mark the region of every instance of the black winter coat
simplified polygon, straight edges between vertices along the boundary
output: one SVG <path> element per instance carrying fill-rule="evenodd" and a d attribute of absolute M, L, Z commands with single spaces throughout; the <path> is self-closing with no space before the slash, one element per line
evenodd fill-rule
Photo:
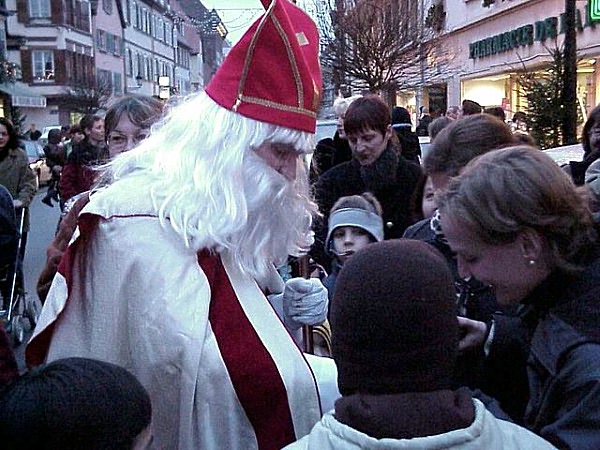
<path fill-rule="evenodd" d="M 559 448 L 583 450 L 600 449 L 600 302 L 600 256 L 596 256 L 584 272 L 574 275 L 554 272 L 521 303 L 525 306 L 517 325 L 500 320 L 497 324 L 491 349 L 486 364 L 510 368 L 526 362 L 530 395 L 524 420 L 526 426 Z"/>
<path fill-rule="evenodd" d="M 419 139 L 416 133 L 412 131 L 409 124 L 401 124 L 393 127 L 400 144 L 401 154 L 404 158 L 410 161 L 418 162 L 422 155 L 420 145 Z"/>
<path fill-rule="evenodd" d="M 316 200 L 323 218 L 315 222 L 315 242 L 311 254 L 316 261 L 328 269 L 331 263 L 324 250 L 329 214 L 333 205 L 340 197 L 361 194 L 368 191 L 374 194 L 381 204 L 383 211 L 384 235 L 385 239 L 399 238 L 410 223 L 410 201 L 419 180 L 423 175 L 419 165 L 409 161 L 396 154 L 391 145 L 384 153 L 388 159 L 393 155 L 393 161 L 389 164 L 395 164 L 395 179 L 388 180 L 388 184 L 380 188 L 370 187 L 362 175 L 360 163 L 355 159 L 335 166 L 320 176 L 314 187 Z"/>
<path fill-rule="evenodd" d="M 339 137 L 337 130 L 333 138 L 326 138 L 319 141 L 316 146 L 313 157 L 314 162 L 318 175 L 322 174 L 331 168 L 337 165 L 352 160 L 352 153 L 347 140 Z"/>

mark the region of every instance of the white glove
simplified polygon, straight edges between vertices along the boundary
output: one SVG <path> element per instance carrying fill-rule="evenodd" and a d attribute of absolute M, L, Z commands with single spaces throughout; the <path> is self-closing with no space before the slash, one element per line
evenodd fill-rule
<path fill-rule="evenodd" d="M 283 312 L 285 326 L 290 329 L 299 328 L 303 325 L 317 325 L 322 323 L 327 319 L 328 303 L 328 293 L 326 289 L 318 278 L 305 279 L 300 277 L 291 279 L 286 282 L 283 294 Z"/>
<path fill-rule="evenodd" d="M 23 202 L 21 200 L 17 199 L 15 199 L 14 201 L 13 199 L 13 204 L 14 208 L 22 208 L 23 206 Z"/>

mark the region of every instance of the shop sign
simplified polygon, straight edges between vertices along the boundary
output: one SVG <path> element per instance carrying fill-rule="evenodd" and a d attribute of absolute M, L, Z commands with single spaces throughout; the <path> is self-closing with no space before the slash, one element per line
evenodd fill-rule
<path fill-rule="evenodd" d="M 588 5 L 589 7 L 589 14 L 590 20 L 594 22 L 599 21 L 600 21 L 600 0 L 590 0 Z"/>
<path fill-rule="evenodd" d="M 474 59 L 490 56 L 527 46 L 531 46 L 536 42 L 543 42 L 547 39 L 553 39 L 565 32 L 564 13 L 557 17 L 549 17 L 543 20 L 492 36 L 469 44 L 469 58 Z M 600 4 L 600 0 L 592 0 L 588 6 L 585 25 L 582 21 L 581 11 L 577 10 L 576 19 L 576 26 L 578 31 L 582 31 L 584 27 L 590 26 L 594 26 L 594 21 L 592 13 L 592 2 Z M 600 7 L 598 13 L 600 17 Z"/>

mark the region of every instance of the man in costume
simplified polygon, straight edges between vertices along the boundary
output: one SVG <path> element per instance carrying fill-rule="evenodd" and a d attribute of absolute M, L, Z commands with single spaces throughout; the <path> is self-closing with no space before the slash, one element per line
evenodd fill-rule
<path fill-rule="evenodd" d="M 318 323 L 326 318 L 326 292 L 318 281 L 293 279 L 284 284 L 274 269 L 291 255 L 307 252 L 312 242 L 311 219 L 317 208 L 308 195 L 308 180 L 302 157 L 313 148 L 321 81 L 318 59 L 318 34 L 312 19 L 288 0 L 262 0 L 266 12 L 233 48 L 206 90 L 175 107 L 138 147 L 117 157 L 110 165 L 111 186 L 95 193 L 80 215 L 78 230 L 62 259 L 26 356 L 30 365 L 70 356 L 95 358 L 121 365 L 133 372 L 149 392 L 153 405 L 153 429 L 156 448 L 206 449 L 278 449 L 308 433 L 320 417 L 323 398 L 321 381 L 335 385 L 335 369 L 321 358 L 304 356 L 286 328 L 296 331 L 302 323 Z"/>

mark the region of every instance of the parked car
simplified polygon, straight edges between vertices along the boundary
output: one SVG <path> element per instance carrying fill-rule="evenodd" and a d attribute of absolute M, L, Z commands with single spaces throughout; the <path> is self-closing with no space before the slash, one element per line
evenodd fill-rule
<path fill-rule="evenodd" d="M 420 160 L 422 164 L 429 151 L 431 146 L 431 140 L 429 136 L 419 136 L 419 141 L 421 152 L 421 156 Z"/>
<path fill-rule="evenodd" d="M 49 132 L 53 129 L 57 129 L 60 130 L 62 126 L 58 125 L 54 125 L 50 126 L 47 126 L 42 129 L 42 133 L 39 139 L 38 138 L 39 143 L 43 146 L 48 142 L 48 136 Z"/>
<path fill-rule="evenodd" d="M 334 135 L 337 129 L 337 120 L 333 119 L 329 120 L 318 120 L 317 122 L 315 136 L 315 142 L 319 142 L 321 140 L 325 138 L 333 138 Z"/>
<path fill-rule="evenodd" d="M 582 161 L 584 152 L 581 144 L 579 143 L 577 144 L 567 145 L 543 150 L 546 154 L 550 156 L 555 162 L 561 166 L 570 162 L 568 161 Z"/>
<path fill-rule="evenodd" d="M 26 153 L 29 160 L 29 164 L 31 168 L 37 176 L 37 182 L 38 186 L 47 184 L 52 176 L 49 168 L 46 164 L 46 160 L 43 148 L 39 141 L 21 140 L 20 142 L 20 146 Z"/>

